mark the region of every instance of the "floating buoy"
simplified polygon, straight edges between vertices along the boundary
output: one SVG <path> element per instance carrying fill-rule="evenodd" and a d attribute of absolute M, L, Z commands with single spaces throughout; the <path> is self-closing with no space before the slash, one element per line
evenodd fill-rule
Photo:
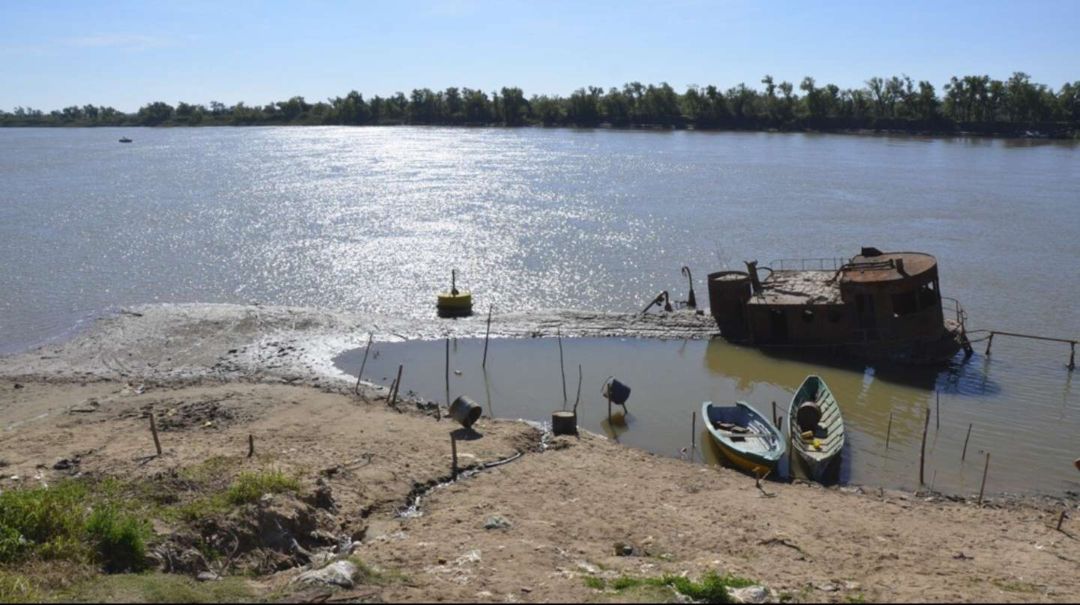
<path fill-rule="evenodd" d="M 451 317 L 467 316 L 472 314 L 472 300 L 471 293 L 467 291 L 459 291 L 456 287 L 456 270 L 452 270 L 452 286 L 450 291 L 439 293 L 437 297 L 437 311 L 440 316 Z"/>

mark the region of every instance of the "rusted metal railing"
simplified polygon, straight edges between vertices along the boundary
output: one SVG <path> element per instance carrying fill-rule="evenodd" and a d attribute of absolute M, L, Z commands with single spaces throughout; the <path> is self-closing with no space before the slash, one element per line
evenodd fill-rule
<path fill-rule="evenodd" d="M 768 266 L 777 270 L 793 270 L 797 269 L 802 270 L 836 271 L 848 261 L 843 258 L 790 258 L 788 259 L 776 259 L 770 262 Z"/>
<path fill-rule="evenodd" d="M 1067 366 L 1069 371 L 1075 370 L 1076 366 L 1075 354 L 1078 341 L 1073 339 L 1050 337 L 1018 333 L 990 330 L 987 339 L 987 346 L 983 355 L 990 356 L 993 340 L 995 336 L 1004 336 L 1044 341 L 1058 342 L 1065 343 L 1070 345 L 1070 357 Z"/>

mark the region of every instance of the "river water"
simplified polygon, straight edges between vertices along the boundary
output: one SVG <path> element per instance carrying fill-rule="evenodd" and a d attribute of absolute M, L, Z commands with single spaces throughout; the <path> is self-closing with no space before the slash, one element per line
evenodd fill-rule
<path fill-rule="evenodd" d="M 432 292 L 447 287 L 451 267 L 482 309 L 523 310 L 562 308 L 637 311 L 663 288 L 684 299 L 687 285 L 678 268 L 688 264 L 697 278 L 698 299 L 705 304 L 705 274 L 741 266 L 742 260 L 852 256 L 861 246 L 930 252 L 939 258 L 943 295 L 960 299 L 970 315 L 970 327 L 1080 337 L 1076 300 L 1080 287 L 1080 147 L 1071 143 L 754 133 L 628 132 L 594 130 L 298 127 L 294 128 L 97 129 L 0 129 L 0 352 L 12 352 L 67 336 L 89 319 L 122 305 L 160 302 L 263 303 L 430 318 Z M 722 344 L 688 343 L 677 358 L 667 342 L 627 345 L 567 343 L 568 358 L 590 353 L 608 373 L 625 375 L 635 355 L 690 373 L 664 386 L 666 402 L 678 400 L 679 434 L 639 445 L 671 455 L 687 444 L 689 411 L 704 398 L 779 401 L 809 372 L 822 373 L 838 394 L 858 434 L 881 436 L 891 410 L 898 447 L 907 449 L 936 387 L 943 392 L 942 446 L 945 435 L 987 422 L 999 432 L 977 448 L 992 451 L 991 476 L 1002 492 L 1076 490 L 1080 401 L 1071 386 L 1067 345 L 999 340 L 990 359 L 980 355 L 954 374 L 886 381 L 860 368 L 838 369 L 778 359 Z M 850 477 L 871 478 L 889 457 L 866 454 L 878 445 L 856 438 Z M 935 487 L 970 488 L 969 476 L 950 478 L 943 462 Z M 643 364 L 634 370 L 637 388 L 664 374 Z M 639 421 L 626 434 L 646 432 L 646 410 L 630 408 Z"/>

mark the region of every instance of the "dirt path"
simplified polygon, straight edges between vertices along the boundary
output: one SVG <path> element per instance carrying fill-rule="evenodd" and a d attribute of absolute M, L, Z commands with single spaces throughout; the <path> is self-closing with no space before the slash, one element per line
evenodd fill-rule
<path fill-rule="evenodd" d="M 925 600 L 1076 601 L 1080 596 L 1080 514 L 1055 531 L 1058 510 L 1033 502 L 987 507 L 893 495 L 768 482 L 760 492 L 753 480 L 733 471 L 685 463 L 622 447 L 596 436 L 557 439 L 541 452 L 539 431 L 522 423 L 482 420 L 479 438 L 458 442 L 462 466 L 500 460 L 524 451 L 521 458 L 427 493 L 417 516 L 399 517 L 410 491 L 446 478 L 450 469 L 449 425 L 415 409 L 391 410 L 374 394 L 366 399 L 306 387 L 239 382 L 139 386 L 116 382 L 72 382 L 0 380 L 0 489 L 49 483 L 75 475 L 153 478 L 215 458 L 227 458 L 242 468 L 268 465 L 300 474 L 309 492 L 320 475 L 333 490 L 338 528 L 363 541 L 355 555 L 399 579 L 360 587 L 357 596 L 389 600 L 604 601 L 640 598 L 631 591 L 598 590 L 596 581 L 686 573 L 695 578 L 712 569 L 765 583 L 779 597 L 798 601 Z M 154 450 L 145 415 L 151 409 L 160 420 L 164 457 L 145 459 Z M 300 570 L 289 570 L 253 581 L 263 590 L 280 590 Z M 254 435 L 257 455 L 246 459 L 248 434 Z M 631 556 L 616 556 L 616 543 L 626 544 Z"/>

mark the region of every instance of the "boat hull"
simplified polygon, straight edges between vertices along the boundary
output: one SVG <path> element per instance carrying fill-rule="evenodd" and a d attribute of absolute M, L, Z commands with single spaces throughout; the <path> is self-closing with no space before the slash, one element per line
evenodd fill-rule
<path fill-rule="evenodd" d="M 721 407 L 705 402 L 702 407 L 702 417 L 706 424 L 706 429 L 722 454 L 734 467 L 758 477 L 763 476 L 773 470 L 786 451 L 786 443 L 781 432 L 763 416 L 747 404 L 740 402 L 735 406 Z M 738 446 L 713 425 L 716 420 L 731 421 L 735 424 L 752 429 L 752 433 L 745 435 L 743 439 L 764 439 L 760 444 L 755 441 L 754 446 L 762 445 L 759 452 L 749 451 L 747 447 Z"/>
<path fill-rule="evenodd" d="M 822 378 L 812 375 L 806 378 L 793 397 L 789 408 L 788 427 L 792 437 L 790 446 L 806 469 L 808 478 L 820 482 L 827 477 L 834 464 L 840 459 L 845 441 L 845 430 L 839 404 Z M 819 411 L 819 419 L 813 422 L 815 426 L 798 426 L 803 421 L 799 418 L 800 406 L 810 401 Z M 810 437 L 803 438 L 803 431 L 811 431 L 815 433 Z"/>

